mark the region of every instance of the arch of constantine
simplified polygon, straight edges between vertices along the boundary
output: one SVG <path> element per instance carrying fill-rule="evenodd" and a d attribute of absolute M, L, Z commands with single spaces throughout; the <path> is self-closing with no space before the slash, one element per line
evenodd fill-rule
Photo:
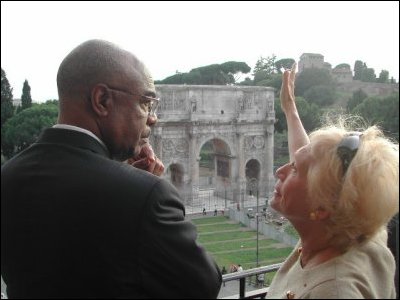
<path fill-rule="evenodd" d="M 159 121 L 152 131 L 151 142 L 156 153 L 163 162 L 166 169 L 164 178 L 172 182 L 184 196 L 186 203 L 190 203 L 198 197 L 199 191 L 203 185 L 212 185 L 216 192 L 225 193 L 225 197 L 238 203 L 249 190 L 249 179 L 257 178 L 259 192 L 263 197 L 272 192 L 274 183 L 273 170 L 273 152 L 275 115 L 274 108 L 274 89 L 266 87 L 227 86 L 173 85 L 157 85 L 156 90 L 161 99 L 158 111 Z M 212 161 L 210 168 L 211 177 L 201 178 L 201 162 L 207 150 L 211 153 Z"/>

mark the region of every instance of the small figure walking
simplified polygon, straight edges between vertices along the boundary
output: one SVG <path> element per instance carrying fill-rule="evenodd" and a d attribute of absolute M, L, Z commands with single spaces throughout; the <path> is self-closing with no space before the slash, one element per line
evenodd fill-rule
<path fill-rule="evenodd" d="M 217 216 L 217 208 L 215 208 L 214 212 L 214 216 Z"/>
<path fill-rule="evenodd" d="M 225 266 L 223 266 L 221 272 L 222 275 L 227 274 L 227 270 L 226 270 Z M 225 286 L 225 282 L 223 282 L 223 286 Z"/>
<path fill-rule="evenodd" d="M 206 215 L 206 208 L 203 208 L 202 214 L 205 215 Z"/>

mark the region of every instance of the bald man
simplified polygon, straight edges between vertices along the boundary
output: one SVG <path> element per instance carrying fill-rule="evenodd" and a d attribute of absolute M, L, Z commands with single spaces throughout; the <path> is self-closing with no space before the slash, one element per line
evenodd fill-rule
<path fill-rule="evenodd" d="M 7 162 L 1 170 L 1 270 L 9 298 L 216 298 L 221 285 L 221 273 L 213 260 L 196 241 L 197 235 L 195 227 L 185 219 L 184 207 L 176 189 L 158 176 L 165 170 L 162 162 L 155 156 L 148 142 L 151 128 L 157 121 L 155 111 L 158 101 L 153 80 L 143 63 L 132 54 L 111 43 L 100 40 L 90 40 L 73 49 L 61 63 L 57 76 L 59 99 L 59 111 L 58 124 L 43 131 L 37 142 Z"/>

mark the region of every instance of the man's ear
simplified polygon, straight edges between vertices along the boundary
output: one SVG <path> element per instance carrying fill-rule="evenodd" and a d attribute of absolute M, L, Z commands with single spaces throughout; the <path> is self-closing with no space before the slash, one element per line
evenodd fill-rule
<path fill-rule="evenodd" d="M 97 84 L 92 88 L 91 95 L 91 105 L 94 112 L 97 116 L 102 117 L 106 117 L 109 113 L 113 103 L 113 99 L 111 94 L 111 90 L 107 88 L 107 86 L 103 84 Z"/>

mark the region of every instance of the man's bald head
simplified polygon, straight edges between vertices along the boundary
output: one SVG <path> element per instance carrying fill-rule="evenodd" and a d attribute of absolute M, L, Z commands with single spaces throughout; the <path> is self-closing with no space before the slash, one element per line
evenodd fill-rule
<path fill-rule="evenodd" d="M 132 81 L 140 79 L 144 70 L 144 65 L 131 53 L 123 49 L 112 43 L 101 40 L 89 40 L 78 46 L 69 53 L 62 62 L 59 68 L 57 76 L 57 84 L 60 101 L 71 98 L 80 98 L 89 96 L 93 86 L 99 83 L 103 83 L 118 86 L 128 84 L 132 84 Z"/>

